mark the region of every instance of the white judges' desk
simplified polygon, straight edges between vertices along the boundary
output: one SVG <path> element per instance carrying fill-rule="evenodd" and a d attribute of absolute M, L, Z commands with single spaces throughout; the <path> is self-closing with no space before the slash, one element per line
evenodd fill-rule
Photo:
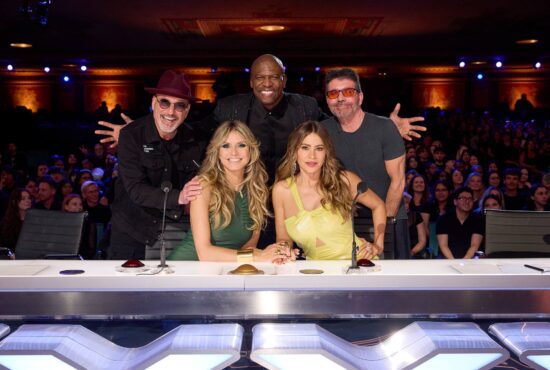
<path fill-rule="evenodd" d="M 484 259 L 480 260 L 446 260 L 376 261 L 379 271 L 350 275 L 344 274 L 348 261 L 300 261 L 281 266 L 254 264 L 265 271 L 265 275 L 241 276 L 227 274 L 238 264 L 234 263 L 170 262 L 175 273 L 170 275 L 138 276 L 133 272 L 125 273 L 115 271 L 122 261 L 56 261 L 52 260 L 0 261 L 0 318 L 8 319 L 31 318 L 79 319 L 96 318 L 149 318 L 153 319 L 176 318 L 254 319 L 275 318 L 402 318 L 406 317 L 451 318 L 550 318 L 550 273 L 543 273 L 526 268 L 524 264 L 550 267 L 550 259 Z M 86 271 L 79 275 L 61 275 L 60 270 L 79 269 Z M 324 273 L 317 275 L 301 274 L 302 269 L 321 269 Z M 148 266 L 155 267 L 158 261 L 145 261 Z"/>

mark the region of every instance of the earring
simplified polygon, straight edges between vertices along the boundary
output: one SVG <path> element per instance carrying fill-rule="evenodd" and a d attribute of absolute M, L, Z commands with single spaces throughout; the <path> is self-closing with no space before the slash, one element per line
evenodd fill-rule
<path fill-rule="evenodd" d="M 293 177 L 296 173 L 297 169 L 297 164 L 298 163 L 294 162 L 291 167 L 291 174 Z"/>

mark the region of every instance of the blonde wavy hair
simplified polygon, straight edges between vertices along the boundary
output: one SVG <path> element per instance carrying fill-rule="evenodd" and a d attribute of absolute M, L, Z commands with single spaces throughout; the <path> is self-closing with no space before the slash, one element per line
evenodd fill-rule
<path fill-rule="evenodd" d="M 321 169 L 320 181 L 318 186 L 321 193 L 321 204 L 324 208 L 339 212 L 346 221 L 350 216 L 352 197 L 349 185 L 344 178 L 344 170 L 341 163 L 336 157 L 334 147 L 327 131 L 325 127 L 316 121 L 306 121 L 295 128 L 288 138 L 287 150 L 277 170 L 276 181 L 284 180 L 290 177 L 294 178 L 300 171 L 297 161 L 297 153 L 302 143 L 307 136 L 311 134 L 317 134 L 323 142 L 325 149 L 325 159 Z"/>
<path fill-rule="evenodd" d="M 249 230 L 259 230 L 266 226 L 266 218 L 270 215 L 267 206 L 267 201 L 269 192 L 267 186 L 268 176 L 263 163 L 260 159 L 259 143 L 246 124 L 239 121 L 226 121 L 216 129 L 206 151 L 206 155 L 199 172 L 199 178 L 211 186 L 211 197 L 209 207 L 209 212 L 214 218 L 214 228 L 225 228 L 230 224 L 235 208 L 235 190 L 226 179 L 224 168 L 219 159 L 219 151 L 230 133 L 235 132 L 242 136 L 250 152 L 250 160 L 245 168 L 242 189 L 247 192 L 249 213 L 253 223 Z"/>

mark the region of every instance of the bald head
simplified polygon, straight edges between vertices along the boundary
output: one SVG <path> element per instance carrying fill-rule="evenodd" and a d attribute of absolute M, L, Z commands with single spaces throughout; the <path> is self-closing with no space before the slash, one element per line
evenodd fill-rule
<path fill-rule="evenodd" d="M 255 96 L 267 110 L 271 110 L 283 99 L 283 92 L 286 85 L 286 76 L 284 73 L 284 67 L 282 61 L 274 55 L 268 54 L 264 54 L 255 59 L 251 67 L 250 84 Z"/>
<path fill-rule="evenodd" d="M 274 55 L 270 54 L 263 54 L 255 59 L 252 64 L 251 69 L 252 71 L 259 63 L 266 62 L 273 63 L 277 65 L 280 70 L 280 74 L 284 74 L 285 67 L 280 59 Z"/>

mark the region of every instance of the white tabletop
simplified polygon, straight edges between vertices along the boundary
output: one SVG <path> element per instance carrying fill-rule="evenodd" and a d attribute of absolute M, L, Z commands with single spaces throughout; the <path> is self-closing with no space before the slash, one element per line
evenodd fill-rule
<path fill-rule="evenodd" d="M 174 273 L 142 276 L 133 272 L 117 273 L 116 269 L 123 261 L 29 260 L 0 261 L 0 291 L 142 291 L 175 290 L 360 290 L 441 290 L 466 289 L 471 290 L 500 289 L 550 289 L 550 273 L 542 273 L 526 268 L 524 264 L 550 266 L 550 259 L 482 259 L 477 260 L 385 260 L 375 261 L 379 271 L 363 271 L 359 274 L 345 274 L 349 261 L 298 261 L 279 266 L 257 263 L 253 265 L 264 271 L 265 275 L 237 276 L 227 273 L 237 267 L 237 263 L 169 261 Z M 321 269 L 324 273 L 316 275 L 301 274 L 302 269 Z M 81 269 L 84 273 L 77 275 L 61 275 L 59 271 Z M 144 261 L 146 265 L 154 269 L 159 261 Z"/>

